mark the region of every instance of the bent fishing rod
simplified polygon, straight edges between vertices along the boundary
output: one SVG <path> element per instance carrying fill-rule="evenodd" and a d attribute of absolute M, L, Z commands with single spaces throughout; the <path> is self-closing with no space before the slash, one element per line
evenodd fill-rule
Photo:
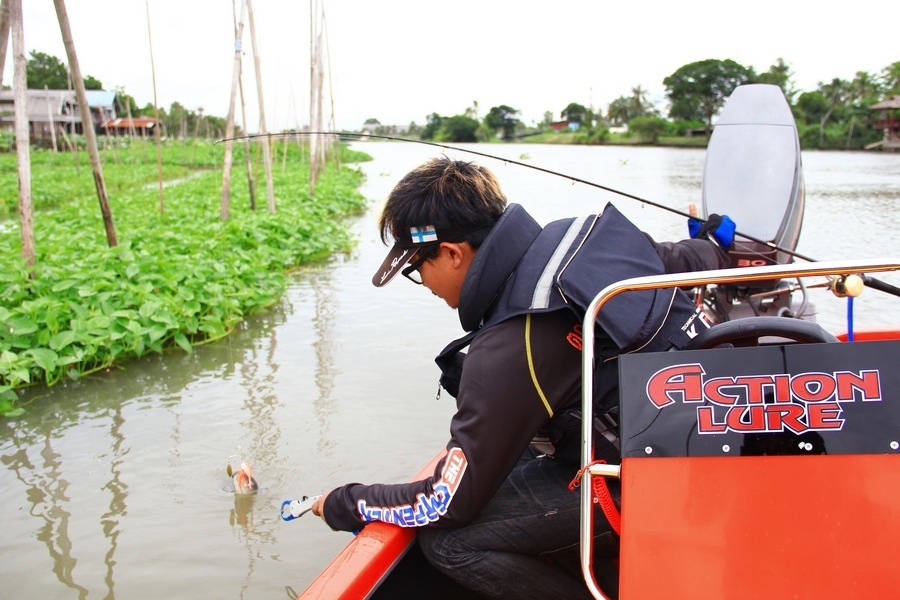
<path fill-rule="evenodd" d="M 214 143 L 234 141 L 268 139 L 281 139 L 294 137 L 331 136 L 341 139 L 356 140 L 371 139 L 412 143 L 465 153 L 523 167 L 562 178 L 611 193 L 687 218 L 704 222 L 705 220 L 684 211 L 604 185 L 543 167 L 470 149 L 429 141 L 374 134 L 338 131 L 301 132 L 300 131 L 260 134 L 252 134 L 218 140 Z M 734 235 L 763 245 L 769 248 L 808 262 L 819 262 L 814 259 L 794 251 L 783 248 L 772 242 L 735 230 Z M 865 284 L 876 289 L 900 297 L 900 289 L 867 275 L 863 280 Z"/>

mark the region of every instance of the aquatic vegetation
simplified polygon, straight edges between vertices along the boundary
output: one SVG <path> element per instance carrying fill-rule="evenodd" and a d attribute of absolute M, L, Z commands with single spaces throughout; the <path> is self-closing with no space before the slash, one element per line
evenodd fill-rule
<path fill-rule="evenodd" d="M 344 147 L 341 169 L 331 162 L 318 182 L 314 199 L 309 194 L 308 165 L 294 146 L 273 170 L 277 212 L 270 214 L 266 207 L 265 179 L 260 165 L 255 166 L 257 210 L 250 210 L 242 157 L 235 160 L 230 216 L 226 222 L 219 219 L 222 174 L 219 169 L 196 170 L 167 162 L 164 172 L 180 181 L 164 189 L 165 211 L 160 215 L 156 172 L 130 165 L 126 159 L 104 166 L 104 176 L 118 187 L 107 186 L 119 243 L 114 249 L 108 247 L 86 156 L 79 170 L 53 168 L 50 177 L 43 170 L 44 152 L 34 162 L 35 182 L 53 181 L 56 190 L 34 218 L 36 261 L 33 279 L 22 263 L 17 216 L 0 226 L 0 413 L 16 412 L 14 389 L 36 383 L 52 384 L 64 377 L 76 378 L 123 361 L 176 348 L 191 353 L 192 346 L 225 336 L 246 316 L 280 301 L 292 269 L 352 248 L 353 241 L 340 217 L 362 210 L 367 202 L 356 189 L 364 175 L 346 162 L 354 159 Z M 15 157 L 0 156 L 0 190 L 9 190 L 9 177 L 15 178 Z M 84 178 L 92 183 L 85 191 Z"/>

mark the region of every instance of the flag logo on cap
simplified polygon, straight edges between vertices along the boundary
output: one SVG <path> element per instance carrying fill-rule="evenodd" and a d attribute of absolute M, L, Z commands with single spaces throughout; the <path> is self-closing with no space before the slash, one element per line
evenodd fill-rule
<path fill-rule="evenodd" d="M 435 227 L 428 225 L 430 226 L 418 227 L 411 227 L 410 230 L 411 241 L 415 244 L 421 244 L 438 241 L 438 236 Z"/>

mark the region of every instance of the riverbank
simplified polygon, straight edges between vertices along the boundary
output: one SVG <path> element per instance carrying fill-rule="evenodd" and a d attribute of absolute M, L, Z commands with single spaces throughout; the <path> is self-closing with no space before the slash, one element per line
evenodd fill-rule
<path fill-rule="evenodd" d="M 31 154 L 36 266 L 30 278 L 21 258 L 18 217 L 7 218 L 0 233 L 0 318 L 7 326 L 0 329 L 0 413 L 17 414 L 15 390 L 36 383 L 53 384 L 63 377 L 75 378 L 131 359 L 177 347 L 191 353 L 192 346 L 225 336 L 246 317 L 277 302 L 285 290 L 288 272 L 351 248 L 354 242 L 341 218 L 362 211 L 367 201 L 357 190 L 364 177 L 351 163 L 369 158 L 342 146 L 339 163 L 331 160 L 316 187 L 315 198 L 309 196 L 308 153 L 295 144 L 278 146 L 273 173 L 276 212 L 268 212 L 264 168 L 254 156 L 256 210 L 251 210 L 242 148 L 236 147 L 228 221 L 219 220 L 224 146 L 200 142 L 187 146 L 174 142 L 164 148 L 163 172 L 166 182 L 161 211 L 154 148 L 141 143 L 105 149 L 103 168 L 119 245 L 108 247 L 87 156 L 36 151 Z M 7 211 L 17 195 L 16 155 L 0 155 L 0 196 Z"/>
<path fill-rule="evenodd" d="M 590 135 L 577 132 L 564 131 L 562 132 L 552 131 L 524 137 L 516 142 L 529 144 L 584 145 L 634 146 L 647 147 L 671 147 L 706 148 L 709 140 L 706 136 L 662 136 L 655 141 L 650 141 L 638 136 L 632 136 L 615 133 L 609 135 L 606 139 L 600 140 L 592 139 Z"/>

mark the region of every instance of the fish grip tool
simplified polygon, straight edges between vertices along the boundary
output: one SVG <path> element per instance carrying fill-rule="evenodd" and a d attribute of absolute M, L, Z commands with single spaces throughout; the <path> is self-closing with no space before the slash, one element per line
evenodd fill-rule
<path fill-rule="evenodd" d="M 303 496 L 301 500 L 284 500 L 281 507 L 281 518 L 285 521 L 290 521 L 302 516 L 311 510 L 315 501 L 319 499 L 321 495 L 314 496 Z"/>

